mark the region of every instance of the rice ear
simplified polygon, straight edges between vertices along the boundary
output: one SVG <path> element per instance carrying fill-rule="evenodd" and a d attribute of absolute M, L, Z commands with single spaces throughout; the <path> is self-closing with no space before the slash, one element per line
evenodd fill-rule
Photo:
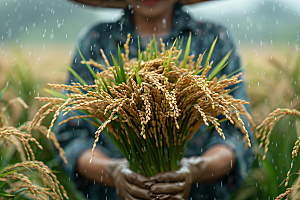
<path fill-rule="evenodd" d="M 128 39 L 124 45 L 125 53 L 121 53 L 121 49 L 118 44 L 118 53 L 119 67 L 113 55 L 111 55 L 115 70 L 109 67 L 97 74 L 96 85 L 91 86 L 74 83 L 70 86 L 62 85 L 50 85 L 55 88 L 64 88 L 74 92 L 67 95 L 68 99 L 62 99 L 50 102 L 39 112 L 31 125 L 31 129 L 47 114 L 55 110 L 55 114 L 49 128 L 49 132 L 60 111 L 65 115 L 70 112 L 79 111 L 84 115 L 70 117 L 62 123 L 75 119 L 83 118 L 98 127 L 92 149 L 93 154 L 102 132 L 105 133 L 129 162 L 132 170 L 148 177 L 160 172 L 179 169 L 178 161 L 185 155 L 180 152 L 185 152 L 190 148 L 188 144 L 194 137 L 200 125 L 205 124 L 210 130 L 213 126 L 224 140 L 225 136 L 219 123 L 224 122 L 216 117 L 222 113 L 230 123 L 237 123 L 242 131 L 247 145 L 251 146 L 248 133 L 240 116 L 246 113 L 240 104 L 246 104 L 246 102 L 229 97 L 227 87 L 242 82 L 238 79 L 240 74 L 220 80 L 215 76 L 225 64 L 220 62 L 218 69 L 214 71 L 212 79 L 207 76 L 213 62 L 209 61 L 215 44 L 215 40 L 210 50 L 207 62 L 207 66 L 203 68 L 203 72 L 200 77 L 198 75 L 203 55 L 199 56 L 195 65 L 193 54 L 189 57 L 189 50 L 191 43 L 191 33 L 186 46 L 183 62 L 177 62 L 183 49 L 177 49 L 180 44 L 176 39 L 169 50 L 164 52 L 165 48 L 161 39 L 162 52 L 158 52 L 154 35 L 145 53 L 139 51 L 137 60 L 128 60 Z M 45 98 L 38 98 L 42 101 L 48 100 Z M 223 62 L 228 56 L 230 52 L 224 57 Z M 150 165 L 140 165 L 144 162 Z M 94 159 L 92 154 L 90 162 Z M 165 159 L 166 155 L 170 159 Z"/>

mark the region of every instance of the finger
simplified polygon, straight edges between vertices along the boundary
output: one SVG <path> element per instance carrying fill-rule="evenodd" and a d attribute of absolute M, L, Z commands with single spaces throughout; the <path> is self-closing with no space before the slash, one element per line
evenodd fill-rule
<path fill-rule="evenodd" d="M 151 177 L 150 176 L 150 180 L 152 180 L 158 182 L 181 182 L 185 180 L 185 178 L 184 174 L 178 173 L 176 171 L 173 171 L 169 172 L 165 172 L 159 173 Z"/>
<path fill-rule="evenodd" d="M 154 180 L 150 180 L 150 179 L 138 173 L 134 172 L 130 170 L 130 172 L 125 173 L 125 178 L 129 183 L 140 186 L 141 188 L 148 189 L 154 184 L 155 184 L 155 181 Z"/>
<path fill-rule="evenodd" d="M 151 198 L 149 189 L 144 189 L 140 187 L 137 185 L 132 184 L 128 182 L 125 179 L 124 184 L 124 186 L 123 186 L 127 193 L 136 198 L 141 199 L 151 200 L 153 198 Z"/>
<path fill-rule="evenodd" d="M 153 199 L 151 200 L 168 200 L 169 199 L 171 195 L 169 194 L 154 194 L 150 193 L 150 194 Z"/>
<path fill-rule="evenodd" d="M 151 193 L 158 194 L 177 194 L 183 191 L 184 189 L 185 183 L 183 182 L 180 182 L 176 183 L 158 183 L 152 186 L 151 185 L 150 191 Z"/>
<path fill-rule="evenodd" d="M 172 194 L 156 194 L 150 193 L 150 195 L 153 199 L 151 200 L 184 200 L 184 197 L 183 199 L 182 194 L 170 195 Z"/>
<path fill-rule="evenodd" d="M 121 187 L 123 188 L 117 189 L 116 193 L 117 191 L 117 196 L 122 200 L 141 200 L 139 199 L 138 199 L 130 195 L 125 189 L 126 188 Z"/>

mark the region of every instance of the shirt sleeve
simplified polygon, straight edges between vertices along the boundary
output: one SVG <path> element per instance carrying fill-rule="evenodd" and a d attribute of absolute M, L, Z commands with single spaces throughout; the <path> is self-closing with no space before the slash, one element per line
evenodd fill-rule
<path fill-rule="evenodd" d="M 224 141 L 219 135 L 214 128 L 208 135 L 203 150 L 204 151 L 211 147 L 220 144 L 226 145 L 233 150 L 236 160 L 234 169 L 231 173 L 227 174 L 224 178 L 218 181 L 214 182 L 208 184 L 210 188 L 214 188 L 214 191 L 212 191 L 216 196 L 223 197 L 237 190 L 241 185 L 243 181 L 247 176 L 248 172 L 252 165 L 254 156 L 252 148 L 247 148 L 245 143 L 243 140 L 244 134 L 232 124 L 228 121 L 221 123 L 221 127 L 226 138 Z M 241 64 L 240 56 L 236 45 L 232 37 L 228 32 L 228 31 L 221 27 L 219 27 L 216 31 L 219 37 L 211 60 L 213 60 L 216 64 L 232 49 L 233 51 L 228 60 L 228 65 L 219 73 L 219 77 L 223 74 L 228 75 L 241 69 L 242 65 Z M 236 88 L 230 93 L 234 98 L 249 101 L 246 92 L 244 70 L 243 72 L 243 76 L 239 77 L 244 81 L 235 85 L 230 86 L 229 88 Z M 249 123 L 243 115 L 241 117 L 249 134 L 250 140 L 253 146 L 253 142 L 254 137 Z M 250 112 L 248 104 L 245 109 Z M 236 89 L 237 85 L 239 87 Z M 225 118 L 224 116 L 221 118 Z"/>
<path fill-rule="evenodd" d="M 70 113 L 65 116 L 60 113 L 53 129 L 54 134 L 55 133 L 58 140 L 65 152 L 65 154 L 68 164 L 63 163 L 62 159 L 57 156 L 61 164 L 68 175 L 73 179 L 79 175 L 76 172 L 76 166 L 77 160 L 82 153 L 86 150 L 92 148 L 95 138 L 94 134 L 98 128 L 83 119 L 78 119 L 72 120 L 62 125 L 58 125 L 58 123 L 73 116 L 78 115 L 82 115 L 80 111 L 76 112 Z M 93 29 L 88 29 L 88 31 L 81 32 L 77 45 L 85 59 L 88 60 L 91 58 L 97 62 L 101 62 L 99 42 L 98 44 L 97 39 L 99 39 L 99 35 L 97 31 Z M 85 64 L 81 64 L 82 59 L 76 47 L 73 61 L 71 66 L 74 71 L 83 79 L 90 85 L 95 83 L 92 75 L 88 69 Z M 96 148 L 100 149 L 107 156 L 111 157 L 111 152 L 105 147 L 109 146 L 100 138 L 99 142 Z M 71 82 L 79 82 L 73 74 L 69 72 L 67 84 L 71 86 Z M 97 67 L 93 71 L 100 71 Z M 65 95 L 69 91 L 64 91 Z"/>

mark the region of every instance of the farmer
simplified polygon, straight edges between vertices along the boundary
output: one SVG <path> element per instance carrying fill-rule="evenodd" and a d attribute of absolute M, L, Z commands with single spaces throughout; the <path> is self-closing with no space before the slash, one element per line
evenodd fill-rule
<path fill-rule="evenodd" d="M 243 140 L 243 134 L 230 123 L 223 123 L 221 127 L 226 137 L 224 141 L 214 128 L 211 133 L 198 139 L 181 162 L 181 168 L 176 171 L 157 174 L 153 177 L 147 178 L 130 170 L 127 162 L 115 146 L 103 132 L 100 137 L 93 161 L 89 164 L 92 153 L 91 149 L 95 138 L 94 134 L 96 129 L 93 125 L 84 120 L 74 120 L 60 126 L 56 125 L 54 130 L 60 143 L 65 151 L 68 164 L 62 164 L 67 173 L 88 199 L 102 200 L 127 199 L 217 199 L 225 199 L 231 193 L 237 190 L 247 175 L 253 161 L 253 154 L 251 149 L 246 149 Z M 175 39 L 184 37 L 183 50 L 190 32 L 192 33 L 192 40 L 190 54 L 198 55 L 209 49 L 216 37 L 218 38 L 211 60 L 217 63 L 232 49 L 234 50 L 228 61 L 228 65 L 222 70 L 221 74 L 229 74 L 241 68 L 241 63 L 235 42 L 226 28 L 216 24 L 202 21 L 198 22 L 194 20 L 186 13 L 182 11 L 182 4 L 201 2 L 196 0 L 179 1 L 175 0 L 146 0 L 100 1 L 78 0 L 78 2 L 95 6 L 123 7 L 124 11 L 121 18 L 116 22 L 98 24 L 86 27 L 81 33 L 77 44 L 86 60 L 90 58 L 102 64 L 105 64 L 99 49 L 103 49 L 111 64 L 110 52 L 117 58 L 117 45 L 126 43 L 127 33 L 131 34 L 129 58 L 137 57 L 137 34 L 140 38 L 141 47 L 143 51 L 154 33 L 157 39 L 162 38 L 167 48 L 171 47 Z M 81 58 L 77 50 L 71 67 L 89 84 L 93 84 L 93 77 L 86 67 L 80 63 Z M 235 98 L 247 100 L 243 81 L 238 88 L 231 93 Z M 71 73 L 67 84 L 78 81 Z M 247 121 L 243 118 L 247 129 L 251 135 Z M 203 125 L 197 133 L 195 137 L 203 131 Z M 65 118 L 60 116 L 58 122 Z"/>

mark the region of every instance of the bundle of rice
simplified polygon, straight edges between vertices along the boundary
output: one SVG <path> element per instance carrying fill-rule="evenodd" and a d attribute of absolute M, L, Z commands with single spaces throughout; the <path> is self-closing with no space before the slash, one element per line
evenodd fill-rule
<path fill-rule="evenodd" d="M 183 61 L 177 61 L 183 50 L 179 48 L 177 39 L 169 50 L 165 50 L 165 45 L 161 39 L 161 52 L 157 51 L 155 37 L 150 43 L 145 51 L 141 52 L 139 47 L 139 55 L 137 59 L 128 60 L 129 50 L 128 46 L 130 35 L 128 35 L 128 39 L 125 45 L 125 56 L 118 47 L 118 65 L 112 54 L 113 66 L 110 65 L 102 50 L 100 50 L 107 66 L 101 65 L 92 60 L 86 61 L 81 54 L 83 61 L 95 78 L 95 85 L 87 85 L 83 79 L 76 74 L 73 69 L 69 68 L 79 82 L 71 85 L 49 84 L 53 89 L 63 89 L 71 92 L 65 97 L 57 97 L 53 98 L 43 97 L 37 97 L 38 100 L 48 102 L 39 111 L 32 122 L 30 129 L 40 125 L 43 119 L 51 112 L 55 113 L 49 129 L 50 133 L 56 119 L 61 111 L 65 114 L 75 111 L 81 111 L 84 115 L 76 115 L 59 123 L 62 124 L 74 119 L 85 118 L 99 128 L 95 133 L 95 141 L 93 147 L 93 153 L 101 133 L 104 131 L 128 161 L 132 170 L 149 177 L 157 173 L 178 169 L 180 161 L 192 144 L 192 139 L 199 128 L 204 124 L 210 129 L 214 127 L 223 139 L 226 139 L 219 124 L 227 120 L 236 125 L 244 134 L 244 139 L 247 146 L 251 146 L 248 133 L 239 115 L 245 114 L 247 119 L 252 122 L 243 105 L 249 103 L 242 100 L 232 98 L 228 86 L 240 83 L 240 73 L 230 76 L 223 75 L 219 80 L 216 76 L 226 65 L 226 61 L 231 52 L 231 50 L 209 74 L 212 64 L 210 58 L 217 39 L 213 43 L 204 66 L 200 65 L 204 55 L 200 54 L 196 62 L 193 61 L 194 55 L 188 57 L 191 40 L 191 36 L 189 37 Z M 102 69 L 101 73 L 95 74 L 90 65 Z M 223 120 L 216 117 L 221 115 L 225 116 Z"/>

